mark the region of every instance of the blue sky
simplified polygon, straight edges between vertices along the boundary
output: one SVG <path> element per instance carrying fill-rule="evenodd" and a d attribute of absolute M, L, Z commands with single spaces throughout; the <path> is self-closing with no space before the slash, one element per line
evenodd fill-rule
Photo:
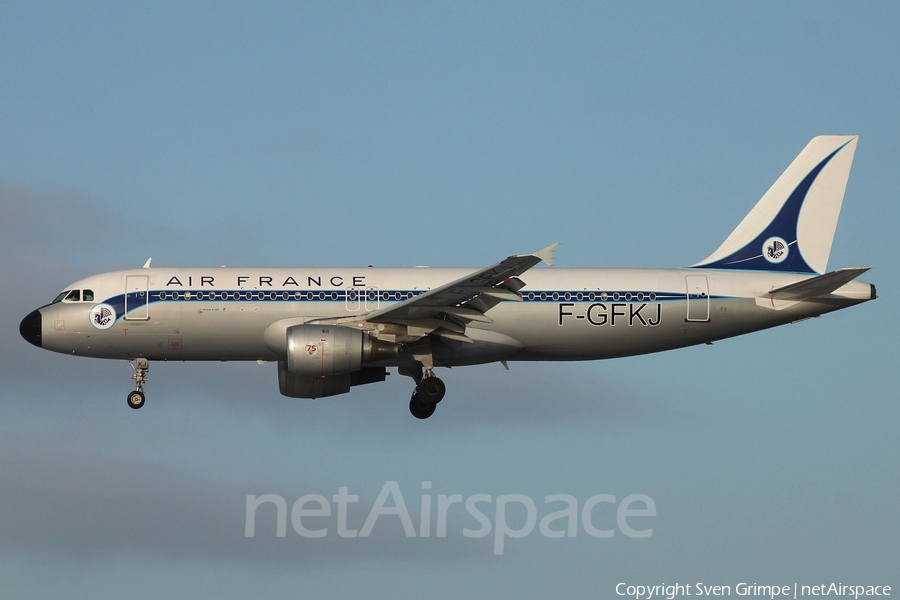
<path fill-rule="evenodd" d="M 304 593 L 320 597 L 613 596 L 616 582 L 815 584 L 832 581 L 897 587 L 900 420 L 894 377 L 897 352 L 898 94 L 900 9 L 893 3 L 554 4 L 528 3 L 10 3 L 0 7 L 0 413 L 0 576 L 9 595 L 21 598 L 236 598 Z M 50 355 L 26 344 L 16 330 L 22 317 L 76 279 L 101 271 L 139 266 L 150 256 L 159 265 L 482 266 L 559 241 L 558 266 L 678 267 L 698 261 L 714 250 L 812 136 L 821 134 L 861 135 L 829 267 L 869 266 L 880 300 L 818 319 L 698 348 L 599 363 L 484 366 L 442 373 L 451 391 L 434 418 L 421 423 L 408 416 L 409 379 L 398 377 L 325 401 L 295 401 L 279 396 L 273 364 L 154 364 L 144 410 L 124 406 L 131 372 L 127 364 Z M 462 516 L 445 539 L 406 539 L 395 518 L 364 540 L 277 538 L 272 533 L 243 537 L 246 495 L 334 495 L 342 485 L 359 495 L 358 527 L 386 481 L 397 481 L 408 504 L 417 506 L 425 480 L 436 494 L 524 494 L 541 502 L 546 495 L 648 494 L 658 506 L 651 538 L 546 538 L 535 532 L 494 557 L 491 540 L 462 537 Z"/>

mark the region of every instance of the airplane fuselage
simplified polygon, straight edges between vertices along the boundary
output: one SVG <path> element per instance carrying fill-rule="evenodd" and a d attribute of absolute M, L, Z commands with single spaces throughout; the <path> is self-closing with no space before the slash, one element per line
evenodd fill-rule
<path fill-rule="evenodd" d="M 107 273 L 76 282 L 69 289 L 91 293 L 92 300 L 63 300 L 41 308 L 41 347 L 53 351 L 96 358 L 192 361 L 285 360 L 271 327 L 279 322 L 297 323 L 326 319 L 361 317 L 469 274 L 475 269 L 407 268 L 252 269 L 248 268 L 151 268 Z M 686 269 L 553 269 L 532 269 L 518 302 L 502 302 L 489 312 L 490 323 L 474 322 L 466 326 L 466 335 L 474 341 L 452 349 L 435 348 L 435 366 L 456 366 L 507 360 L 592 360 L 648 353 L 714 341 L 815 316 L 871 299 L 876 295 L 872 285 L 856 280 L 822 297 L 791 303 L 779 302 L 767 297 L 769 291 L 810 277 L 803 274 Z M 406 332 L 374 328 L 374 336 L 402 342 Z M 389 366 L 410 362 L 401 352 L 397 359 L 377 362 Z M 103 306 L 109 306 L 111 314 L 103 315 Z"/>

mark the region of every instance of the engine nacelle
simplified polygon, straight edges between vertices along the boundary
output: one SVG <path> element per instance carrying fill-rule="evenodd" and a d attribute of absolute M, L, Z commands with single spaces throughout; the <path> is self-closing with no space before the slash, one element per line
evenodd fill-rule
<path fill-rule="evenodd" d="M 399 350 L 398 345 L 374 339 L 364 332 L 348 327 L 336 326 L 306 325 L 293 325 L 286 330 L 287 342 L 287 370 L 291 373 L 305 376 L 324 377 L 347 374 L 360 370 L 363 364 L 397 357 Z"/>
<path fill-rule="evenodd" d="M 286 361 L 278 361 L 279 388 L 282 395 L 295 398 L 321 398 L 349 392 L 352 386 L 385 381 L 387 373 L 385 367 L 364 367 L 357 371 L 345 374 L 325 376 L 300 375 L 289 372 Z"/>
<path fill-rule="evenodd" d="M 396 358 L 399 352 L 399 345 L 374 339 L 365 332 L 345 326 L 299 324 L 287 327 L 285 331 L 286 339 L 286 359 L 278 362 L 279 387 L 282 395 L 298 398 L 320 398 L 349 392 L 351 387 L 386 380 L 386 368 L 382 366 L 362 366 L 369 363 Z"/>

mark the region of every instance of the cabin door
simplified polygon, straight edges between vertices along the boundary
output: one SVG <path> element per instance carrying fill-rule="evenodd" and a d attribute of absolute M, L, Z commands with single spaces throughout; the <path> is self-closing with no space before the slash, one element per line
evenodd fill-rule
<path fill-rule="evenodd" d="M 696 322 L 708 322 L 710 315 L 710 302 L 707 276 L 686 276 L 687 302 L 687 313 L 686 320 Z"/>
<path fill-rule="evenodd" d="M 149 320 L 149 277 L 145 275 L 127 275 L 126 280 L 125 303 L 125 314 L 124 318 L 127 320 L 144 321 Z"/>

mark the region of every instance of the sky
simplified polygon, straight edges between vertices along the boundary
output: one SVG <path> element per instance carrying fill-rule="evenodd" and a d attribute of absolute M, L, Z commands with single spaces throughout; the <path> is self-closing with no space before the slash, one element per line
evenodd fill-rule
<path fill-rule="evenodd" d="M 900 406 L 896 392 L 900 131 L 900 7 L 895 3 L 516 3 L 14 2 L 0 4 L 0 554 L 0 582 L 8 598 L 235 598 L 298 595 L 323 598 L 616 597 L 616 584 L 890 585 L 899 589 Z M 190 266 L 487 266 L 511 254 L 532 252 L 560 241 L 555 264 L 564 267 L 680 267 L 709 256 L 810 139 L 819 134 L 859 134 L 860 140 L 828 267 L 868 266 L 879 300 L 820 318 L 701 347 L 603 362 L 490 365 L 441 371 L 449 392 L 433 418 L 418 422 L 407 411 L 411 380 L 399 376 L 328 399 L 307 402 L 279 396 L 275 366 L 237 363 L 152 364 L 144 409 L 126 407 L 131 371 L 125 362 L 65 357 L 32 347 L 18 336 L 19 320 L 82 276 L 144 264 Z M 337 536 L 335 516 L 302 521 L 330 528 L 322 539 L 277 534 L 274 504 L 259 508 L 254 537 L 245 536 L 247 496 L 278 495 L 290 509 L 305 494 L 333 498 L 342 487 L 357 498 L 346 519 L 360 530 L 384 490 L 398 489 L 418 531 L 423 497 L 490 495 L 482 508 L 495 528 L 485 537 L 466 537 L 479 523 L 457 506 L 449 512 L 446 535 L 409 538 L 399 516 L 382 515 L 367 538 Z M 497 555 L 498 497 L 533 500 L 539 520 L 562 506 L 544 500 L 565 493 L 582 506 L 599 494 L 593 524 L 616 535 L 593 538 L 578 520 L 575 537 L 508 536 Z M 617 524 L 617 505 L 634 494 L 651 499 L 657 514 L 627 520 L 650 537 L 628 537 Z M 527 505 L 510 499 L 503 522 L 515 530 L 527 523 Z"/>

